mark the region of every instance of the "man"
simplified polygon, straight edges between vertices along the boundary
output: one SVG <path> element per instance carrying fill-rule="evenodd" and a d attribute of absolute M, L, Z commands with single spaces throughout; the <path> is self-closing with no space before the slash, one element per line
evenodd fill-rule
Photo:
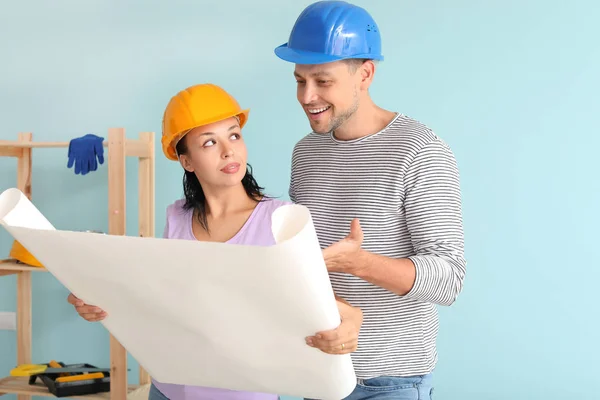
<path fill-rule="evenodd" d="M 295 65 L 298 100 L 305 111 L 313 131 L 298 142 L 293 150 L 290 195 L 292 200 L 310 209 L 336 295 L 363 311 L 363 320 L 358 339 L 358 348 L 351 354 L 359 382 L 348 400 L 410 398 L 429 399 L 433 390 L 432 373 L 437 362 L 436 341 L 438 329 L 437 305 L 450 306 L 461 292 L 466 269 L 458 168 L 451 149 L 426 126 L 402 114 L 382 109 L 371 99 L 368 89 L 374 78 L 378 61 L 383 60 L 379 27 L 366 10 L 343 1 L 322 1 L 308 6 L 297 19 L 287 43 L 276 48 L 276 56 Z"/>

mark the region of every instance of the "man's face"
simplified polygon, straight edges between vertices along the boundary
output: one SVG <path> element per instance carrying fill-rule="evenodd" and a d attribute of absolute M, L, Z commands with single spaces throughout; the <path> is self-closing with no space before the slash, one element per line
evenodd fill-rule
<path fill-rule="evenodd" d="M 344 61 L 338 61 L 330 63 L 317 65 L 296 65 L 294 73 L 297 81 L 297 97 L 307 116 L 314 133 L 327 133 L 335 130 L 351 118 L 359 106 L 361 74 L 360 69 L 352 71 Z"/>

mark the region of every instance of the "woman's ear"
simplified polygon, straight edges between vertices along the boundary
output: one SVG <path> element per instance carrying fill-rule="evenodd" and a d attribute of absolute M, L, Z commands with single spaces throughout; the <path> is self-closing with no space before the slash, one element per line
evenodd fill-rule
<path fill-rule="evenodd" d="M 188 156 L 184 154 L 179 156 L 179 161 L 181 165 L 186 171 L 190 172 L 194 172 L 194 169 L 192 165 L 191 161 Z"/>

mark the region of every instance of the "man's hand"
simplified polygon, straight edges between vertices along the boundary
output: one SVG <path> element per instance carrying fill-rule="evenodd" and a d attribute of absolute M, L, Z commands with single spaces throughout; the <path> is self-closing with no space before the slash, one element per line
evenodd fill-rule
<path fill-rule="evenodd" d="M 331 245 L 323 250 L 323 257 L 329 272 L 343 272 L 357 275 L 357 271 L 362 267 L 361 262 L 361 247 L 363 240 L 363 233 L 358 219 L 354 218 L 351 223 L 350 233 L 343 239 Z"/>
<path fill-rule="evenodd" d="M 358 346 L 358 338 L 363 319 L 363 314 L 360 308 L 354 307 L 338 297 L 337 302 L 338 309 L 341 317 L 341 323 L 336 329 L 328 331 L 318 332 L 315 336 L 307 337 L 306 342 L 309 346 L 317 348 L 326 353 L 331 354 L 345 354 L 355 352 Z"/>
<path fill-rule="evenodd" d="M 75 296 L 71 293 L 68 297 L 68 302 L 73 305 L 81 317 L 90 322 L 95 322 L 103 320 L 107 315 L 107 313 L 101 309 L 95 306 L 86 304 L 80 299 Z"/>

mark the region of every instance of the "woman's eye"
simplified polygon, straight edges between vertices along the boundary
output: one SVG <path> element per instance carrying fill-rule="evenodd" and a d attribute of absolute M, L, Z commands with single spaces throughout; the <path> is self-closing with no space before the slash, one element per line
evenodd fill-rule
<path fill-rule="evenodd" d="M 212 140 L 209 140 L 202 145 L 205 147 L 209 147 L 213 145 L 214 145 L 214 140 L 210 139 Z"/>
<path fill-rule="evenodd" d="M 240 136 L 239 134 L 233 134 L 232 133 L 231 138 L 235 138 L 233 139 L 237 140 L 241 137 Z"/>

